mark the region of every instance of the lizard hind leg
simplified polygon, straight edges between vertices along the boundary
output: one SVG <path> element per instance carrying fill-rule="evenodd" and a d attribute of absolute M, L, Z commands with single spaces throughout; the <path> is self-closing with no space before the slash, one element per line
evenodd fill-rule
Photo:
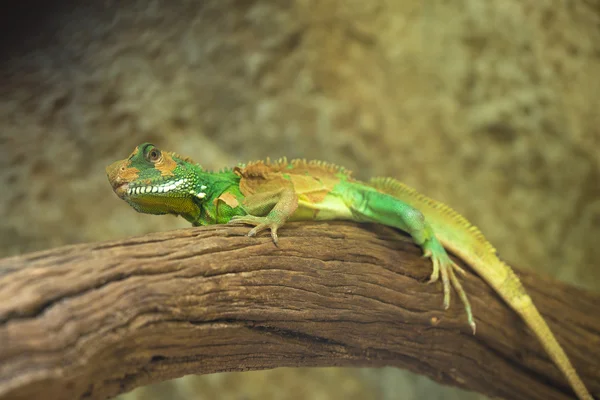
<path fill-rule="evenodd" d="M 465 274 L 464 270 L 453 262 L 421 212 L 417 209 L 393 196 L 353 184 L 347 184 L 341 187 L 340 193 L 353 213 L 361 218 L 400 229 L 410 234 L 417 245 L 422 248 L 424 256 L 432 260 L 433 268 L 429 282 L 436 282 L 441 275 L 444 296 L 443 305 L 446 310 L 450 306 L 451 287 L 456 291 L 464 306 L 469 324 L 474 334 L 476 329 L 469 300 L 455 273 Z"/>

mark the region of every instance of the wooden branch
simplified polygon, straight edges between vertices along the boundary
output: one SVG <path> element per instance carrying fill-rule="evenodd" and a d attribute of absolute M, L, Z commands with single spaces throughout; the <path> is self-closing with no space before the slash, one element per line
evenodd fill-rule
<path fill-rule="evenodd" d="M 458 300 L 444 313 L 440 284 L 425 284 L 432 267 L 408 238 L 384 226 L 337 223 L 305 224 L 289 224 L 280 231 L 279 248 L 266 236 L 247 238 L 248 227 L 218 226 L 180 230 L 112 242 L 77 245 L 0 260 L 0 399 L 14 399 L 104 399 L 146 384 L 191 374 L 264 369 L 285 366 L 395 366 L 426 375 L 437 381 L 508 399 L 567 399 L 573 396 L 565 381 L 517 316 L 509 310 L 484 282 L 470 273 L 463 281 L 472 302 L 479 331 L 473 337 Z M 521 272 L 522 280 L 590 389 L 600 394 L 600 296 L 527 272 Z"/>

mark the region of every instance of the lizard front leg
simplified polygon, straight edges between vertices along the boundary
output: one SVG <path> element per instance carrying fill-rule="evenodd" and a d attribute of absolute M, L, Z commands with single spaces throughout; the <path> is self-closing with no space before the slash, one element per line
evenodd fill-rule
<path fill-rule="evenodd" d="M 298 198 L 293 187 L 285 187 L 276 191 L 253 194 L 244 199 L 243 206 L 248 214 L 244 216 L 236 216 L 232 217 L 229 223 L 242 223 L 256 226 L 249 231 L 248 236 L 254 236 L 258 233 L 266 229 L 270 229 L 272 238 L 275 244 L 279 243 L 277 232 L 278 228 L 284 225 L 287 220 L 296 210 L 298 206 Z"/>
<path fill-rule="evenodd" d="M 357 185 L 350 184 L 340 193 L 349 208 L 360 219 L 364 219 L 400 229 L 410 234 L 416 244 L 422 248 L 425 257 L 432 259 L 433 269 L 429 282 L 432 283 L 437 281 L 441 274 L 444 295 L 443 306 L 448 309 L 450 302 L 450 288 L 454 287 L 465 308 L 469 324 L 475 334 L 476 326 L 473 317 L 470 303 L 462 286 L 455 273 L 458 272 L 464 274 L 464 270 L 451 260 L 448 254 L 419 210 L 392 196 L 373 190 L 363 188 Z"/>

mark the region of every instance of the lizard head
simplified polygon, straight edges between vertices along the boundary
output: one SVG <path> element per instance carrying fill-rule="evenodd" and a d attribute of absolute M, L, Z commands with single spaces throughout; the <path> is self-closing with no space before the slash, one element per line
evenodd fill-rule
<path fill-rule="evenodd" d="M 205 194 L 197 192 L 199 166 L 189 159 L 170 152 L 163 152 L 151 143 L 145 143 L 138 146 L 126 159 L 114 162 L 106 168 L 107 177 L 114 191 L 119 197 L 127 202 L 137 211 L 150 214 L 163 214 L 194 215 L 199 211 L 198 202 L 204 198 Z"/>

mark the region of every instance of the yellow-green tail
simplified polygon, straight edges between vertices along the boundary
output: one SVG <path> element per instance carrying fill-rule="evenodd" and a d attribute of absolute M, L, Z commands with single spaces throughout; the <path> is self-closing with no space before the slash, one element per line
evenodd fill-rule
<path fill-rule="evenodd" d="M 382 192 L 389 194 L 418 209 L 425 215 L 426 220 L 432 228 L 436 236 L 445 248 L 458 256 L 470 266 L 485 280 L 524 321 L 533 332 L 556 365 L 563 373 L 579 398 L 583 400 L 594 400 L 579 377 L 567 356 L 522 285 L 517 276 L 509 266 L 497 258 L 495 248 L 489 243 L 480 230 L 458 213 L 448 206 L 425 196 L 414 189 L 392 178 L 373 178 L 368 184 Z"/>

